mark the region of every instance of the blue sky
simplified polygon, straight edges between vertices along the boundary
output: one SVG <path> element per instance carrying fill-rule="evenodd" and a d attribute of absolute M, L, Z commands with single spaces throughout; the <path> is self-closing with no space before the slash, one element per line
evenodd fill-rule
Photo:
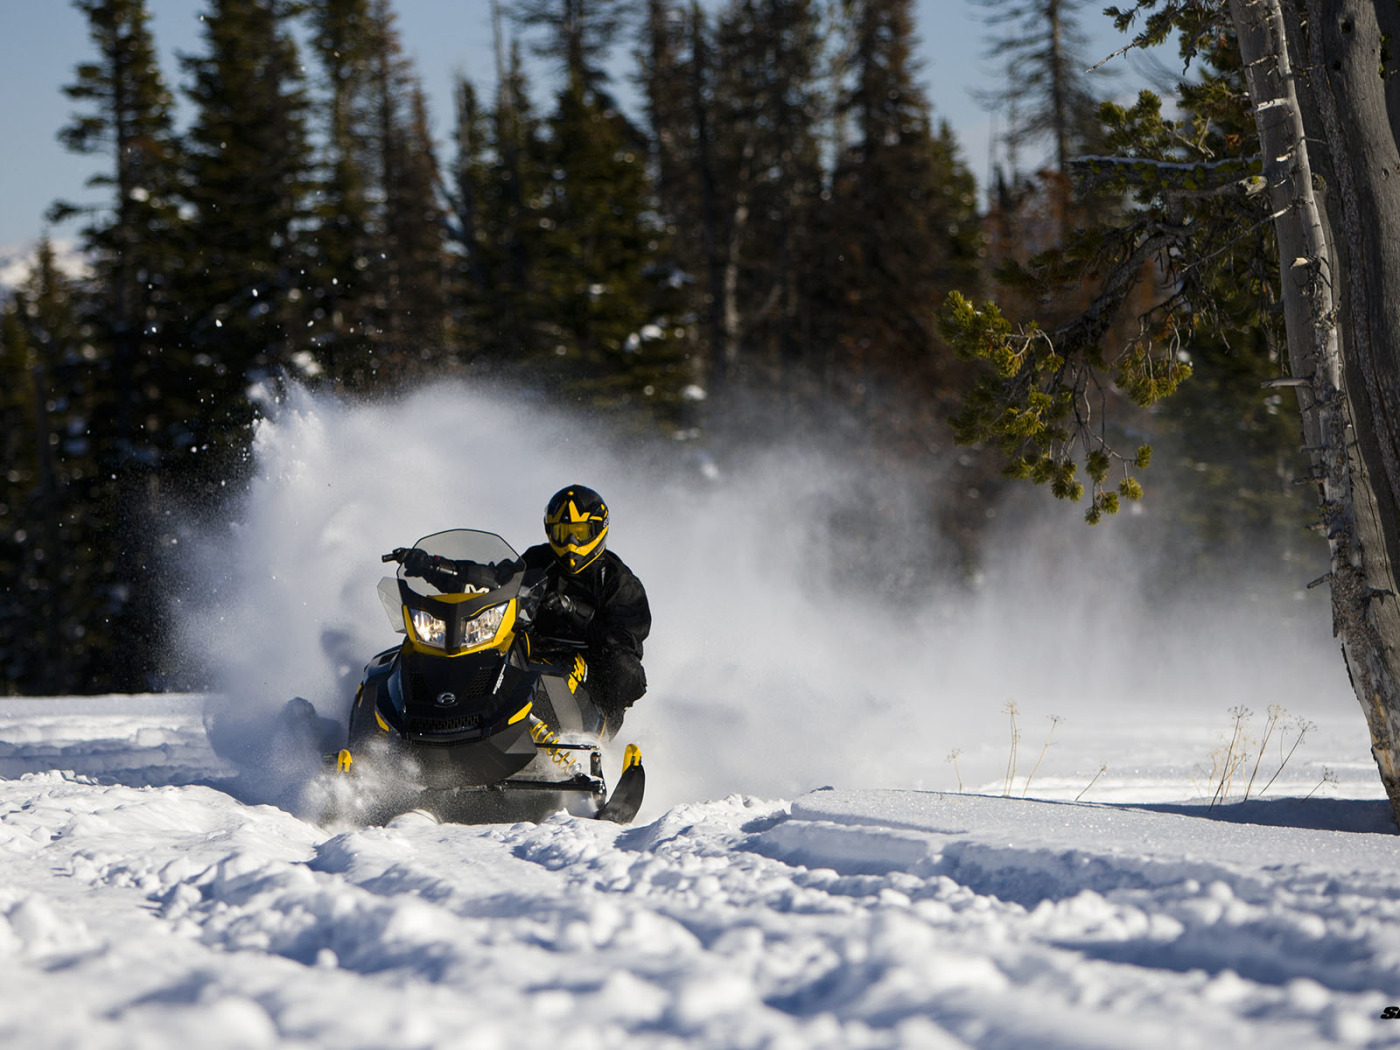
<path fill-rule="evenodd" d="M 0 166 L 0 248 L 35 239 L 43 229 L 43 213 L 55 199 L 93 199 L 82 185 L 105 159 L 67 154 L 54 137 L 75 108 L 60 89 L 72 80 L 75 65 L 91 56 L 85 17 L 65 0 L 0 0 L 0 138 L 8 152 Z M 984 58 L 986 30 L 970 0 L 917 0 L 922 77 L 937 116 L 949 120 L 958 134 L 967 161 L 981 183 L 988 168 L 989 117 L 968 94 L 971 87 L 985 82 L 991 68 Z M 493 81 L 488 0 L 397 0 L 399 32 L 429 94 L 435 131 L 444 136 L 452 119 L 452 80 L 459 70 L 484 89 Z M 174 87 L 181 77 L 173 53 L 200 51 L 199 18 L 205 0 L 148 0 L 166 79 Z M 1093 36 L 1095 56 L 1108 54 L 1120 40 L 1092 4 L 1081 17 Z M 1121 88 L 1128 78 L 1118 77 L 1114 86 Z"/>

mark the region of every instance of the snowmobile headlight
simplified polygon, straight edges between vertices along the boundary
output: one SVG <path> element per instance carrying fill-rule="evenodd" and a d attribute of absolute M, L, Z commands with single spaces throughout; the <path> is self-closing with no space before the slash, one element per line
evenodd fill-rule
<path fill-rule="evenodd" d="M 412 609 L 411 614 L 414 631 L 419 641 L 426 645 L 441 649 L 445 648 L 446 632 L 446 621 L 424 610 L 418 609 Z"/>
<path fill-rule="evenodd" d="M 489 607 L 475 617 L 461 621 L 461 637 L 459 645 L 462 650 L 488 644 L 495 639 L 506 614 L 508 603 Z"/>

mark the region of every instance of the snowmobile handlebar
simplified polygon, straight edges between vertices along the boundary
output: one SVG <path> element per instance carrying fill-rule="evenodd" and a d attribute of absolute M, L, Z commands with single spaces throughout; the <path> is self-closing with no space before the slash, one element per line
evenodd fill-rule
<path fill-rule="evenodd" d="M 401 563 L 409 548 L 400 547 L 395 549 L 389 553 L 382 555 L 381 560 L 384 564 L 392 561 Z"/>

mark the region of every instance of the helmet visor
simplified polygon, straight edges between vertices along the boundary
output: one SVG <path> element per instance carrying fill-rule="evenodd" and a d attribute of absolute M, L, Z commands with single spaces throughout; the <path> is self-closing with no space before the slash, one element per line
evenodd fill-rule
<path fill-rule="evenodd" d="M 549 541 L 554 547 L 561 548 L 569 546 L 585 546 L 593 542 L 601 533 L 606 526 L 606 520 L 594 518 L 582 521 L 563 521 L 548 523 L 547 528 Z"/>

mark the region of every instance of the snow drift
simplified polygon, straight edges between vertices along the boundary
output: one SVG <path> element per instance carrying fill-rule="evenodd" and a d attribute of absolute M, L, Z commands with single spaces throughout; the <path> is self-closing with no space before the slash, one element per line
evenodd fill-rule
<path fill-rule="evenodd" d="M 225 789 L 227 770 L 198 746 L 199 698 L 135 697 L 5 701 L 0 714 L 0 974 L 7 988 L 0 1023 L 4 1045 L 59 1048 L 470 1047 L 476 1050 L 566 1043 L 579 1048 L 1015 1048 L 1393 1045 L 1396 1023 L 1383 1016 L 1400 998 L 1400 880 L 1384 799 L 1278 798 L 1211 809 L 1206 803 L 1112 804 L 889 789 L 813 791 L 785 801 L 734 795 L 679 804 L 629 829 L 559 814 L 539 824 L 444 826 L 412 813 L 383 827 L 322 829 L 276 807 L 243 804 Z M 1150 779 L 1158 792 L 1190 793 L 1180 774 L 1197 744 L 1184 721 L 1155 729 L 1155 747 L 1177 763 L 1106 785 L 1121 796 Z M 1346 759 L 1345 733 L 1324 724 L 1313 746 L 1324 761 Z M 52 760 L 92 771 L 19 773 Z M 1072 742 L 1113 746 L 1087 731 Z"/>

